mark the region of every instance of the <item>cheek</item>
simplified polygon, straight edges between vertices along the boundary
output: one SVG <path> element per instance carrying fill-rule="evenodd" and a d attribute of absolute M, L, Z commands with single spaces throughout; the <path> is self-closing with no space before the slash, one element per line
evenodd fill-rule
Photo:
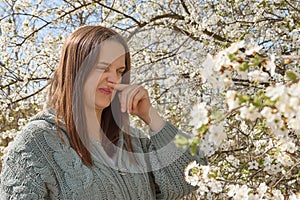
<path fill-rule="evenodd" d="M 86 103 L 91 102 L 89 103 L 94 102 L 95 93 L 93 89 L 90 87 L 89 88 L 89 84 L 86 84 L 84 88 L 84 95 L 83 93 L 84 97 L 84 100 Z"/>
<path fill-rule="evenodd" d="M 92 76 L 88 77 L 84 85 L 84 93 L 85 97 L 90 96 L 91 96 L 91 97 L 95 95 L 96 87 L 97 89 L 98 78 L 94 76 L 90 77 Z"/>
<path fill-rule="evenodd" d="M 88 77 L 86 81 L 86 84 L 88 88 L 91 88 L 96 89 L 99 83 L 102 82 L 103 78 L 104 80 L 104 74 L 102 73 L 94 73 Z"/>
<path fill-rule="evenodd" d="M 105 73 L 101 73 L 103 74 L 98 74 L 98 76 L 95 76 L 94 81 L 93 79 L 94 83 L 95 85 L 96 83 L 96 87 L 101 86 L 103 86 L 103 83 L 107 77 L 107 74 Z"/>

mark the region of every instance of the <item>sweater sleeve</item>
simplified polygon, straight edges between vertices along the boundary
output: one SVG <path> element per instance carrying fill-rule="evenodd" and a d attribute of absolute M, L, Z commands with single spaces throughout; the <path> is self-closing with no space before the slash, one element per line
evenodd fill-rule
<path fill-rule="evenodd" d="M 1 200 L 8 199 L 24 200 L 31 199 L 33 200 L 38 199 L 42 199 L 46 198 L 47 194 L 47 190 L 45 184 L 42 179 L 38 170 L 33 169 L 42 169 L 42 156 L 37 156 L 40 154 L 31 146 L 33 145 L 32 141 L 25 139 L 24 135 L 18 135 L 15 139 L 15 141 L 10 144 L 8 148 L 8 151 L 4 158 L 3 167 L 1 172 L 0 183 L 0 194 Z"/>
<path fill-rule="evenodd" d="M 198 188 L 191 185 L 185 181 L 184 174 L 185 167 L 191 162 L 195 160 L 203 165 L 207 165 L 207 161 L 203 153 L 200 151 L 194 156 L 190 155 L 189 150 L 184 150 L 176 146 L 174 143 L 175 135 L 183 133 L 170 123 L 166 122 L 164 127 L 159 131 L 154 133 L 150 133 L 150 139 L 147 145 L 149 156 L 152 172 L 151 174 L 156 186 L 156 199 L 179 199 L 197 189 Z"/>

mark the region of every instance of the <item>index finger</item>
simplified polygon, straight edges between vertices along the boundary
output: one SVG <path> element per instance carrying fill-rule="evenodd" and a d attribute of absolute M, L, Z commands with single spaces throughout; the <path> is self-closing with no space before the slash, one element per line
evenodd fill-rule
<path fill-rule="evenodd" d="M 117 90 L 121 91 L 130 86 L 129 84 L 119 84 L 109 83 L 107 84 Z"/>

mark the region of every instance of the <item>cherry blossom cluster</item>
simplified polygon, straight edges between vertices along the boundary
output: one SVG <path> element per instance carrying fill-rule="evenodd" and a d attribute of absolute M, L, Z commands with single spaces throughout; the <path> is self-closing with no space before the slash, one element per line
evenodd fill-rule
<path fill-rule="evenodd" d="M 216 90 L 222 96 L 225 106 L 221 113 L 213 107 L 216 105 L 205 102 L 201 102 L 195 105 L 191 113 L 191 119 L 190 123 L 193 127 L 194 138 L 188 140 L 193 150 L 196 146 L 212 159 L 222 157 L 217 163 L 212 162 L 209 166 L 202 166 L 195 162 L 190 163 L 185 172 L 186 181 L 193 185 L 199 186 L 198 192 L 201 197 L 210 198 L 214 196 L 237 199 L 282 199 L 287 196 L 291 199 L 300 199 L 298 176 L 300 162 L 299 157 L 300 122 L 300 82 L 297 74 L 288 70 L 285 76 L 276 75 L 275 55 L 264 57 L 259 52 L 262 47 L 258 46 L 250 46 L 240 41 L 221 51 L 214 56 L 209 54 L 203 64 L 202 78 L 205 83 Z M 250 85 L 246 91 L 238 90 L 238 82 L 242 80 Z M 287 189 L 284 180 L 288 180 L 292 188 Z M 244 140 L 241 145 L 237 144 L 239 140 Z"/>

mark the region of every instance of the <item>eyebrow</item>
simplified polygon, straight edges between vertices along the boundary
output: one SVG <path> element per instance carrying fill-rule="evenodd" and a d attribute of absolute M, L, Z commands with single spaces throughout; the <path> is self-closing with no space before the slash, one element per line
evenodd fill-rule
<path fill-rule="evenodd" d="M 125 66 L 121 66 L 117 69 L 126 69 L 126 67 Z"/>
<path fill-rule="evenodd" d="M 104 61 L 101 61 L 97 64 L 99 65 L 100 64 L 110 66 L 108 65 L 112 65 L 111 64 Z"/>
<path fill-rule="evenodd" d="M 97 65 L 105 65 L 109 67 L 111 64 L 112 63 L 108 63 L 104 61 L 100 61 Z M 126 69 L 126 66 L 121 66 L 117 69 Z"/>

